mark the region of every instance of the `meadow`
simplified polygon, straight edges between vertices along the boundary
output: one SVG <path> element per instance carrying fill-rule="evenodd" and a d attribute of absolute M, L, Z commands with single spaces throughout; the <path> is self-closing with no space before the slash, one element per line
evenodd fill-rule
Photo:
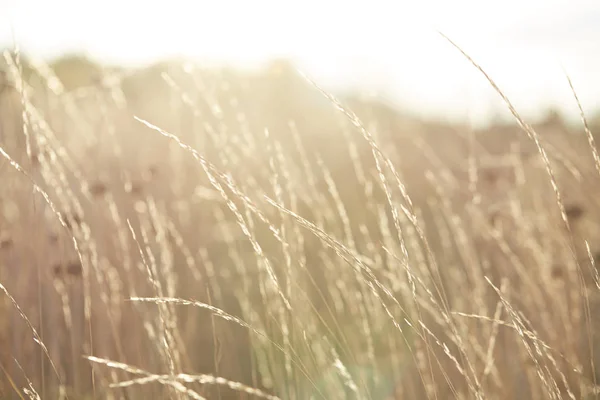
<path fill-rule="evenodd" d="M 600 278 L 595 265 L 600 260 L 599 201 L 600 165 L 592 120 L 574 126 L 553 113 L 531 125 L 504 98 L 515 121 L 484 128 L 417 118 L 374 99 L 326 92 L 282 59 L 254 72 L 203 66 L 173 59 L 138 70 L 104 66 L 73 55 L 46 64 L 6 50 L 0 86 L 0 399 L 41 399 L 590 399 L 598 397 L 600 371 Z"/>

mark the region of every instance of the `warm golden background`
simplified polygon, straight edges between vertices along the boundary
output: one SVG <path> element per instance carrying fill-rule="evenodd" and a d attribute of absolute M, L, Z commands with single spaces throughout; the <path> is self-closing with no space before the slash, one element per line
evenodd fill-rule
<path fill-rule="evenodd" d="M 475 2 L 425 2 L 419 5 L 266 2 L 171 3 L 31 1 L 1 3 L 0 40 L 5 47 L 0 67 L 0 398 L 62 399 L 265 398 L 276 399 L 592 399 L 597 397 L 600 359 L 600 278 L 595 265 L 600 259 L 600 233 L 598 225 L 600 166 L 594 135 L 600 131 L 600 27 L 600 9 L 596 2 L 509 2 L 487 7 Z M 466 51 L 467 56 L 434 30 L 440 29 Z"/>

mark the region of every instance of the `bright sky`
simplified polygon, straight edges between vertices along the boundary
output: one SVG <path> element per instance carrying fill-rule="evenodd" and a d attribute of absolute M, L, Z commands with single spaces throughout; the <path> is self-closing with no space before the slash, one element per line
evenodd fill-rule
<path fill-rule="evenodd" d="M 600 110 L 600 0 L 506 0 L 495 2 L 476 0 L 388 0 L 305 0 L 292 2 L 283 0 L 171 0 L 167 1 L 119 0 L 88 1 L 80 0 L 0 0 L 0 44 L 12 45 L 10 25 L 14 27 L 17 41 L 26 52 L 41 56 L 55 55 L 67 50 L 83 50 L 95 58 L 138 64 L 169 55 L 183 55 L 208 60 L 244 63 L 254 65 L 274 56 L 289 56 L 318 81 L 324 84 L 371 89 L 417 112 L 462 118 L 468 116 L 478 120 L 490 116 L 501 103 L 475 69 L 454 49 L 436 33 L 436 28 L 449 36 L 481 64 L 525 115 L 534 115 L 550 105 L 557 105 L 572 115 L 576 112 L 562 66 L 569 72 L 587 111 Z"/>

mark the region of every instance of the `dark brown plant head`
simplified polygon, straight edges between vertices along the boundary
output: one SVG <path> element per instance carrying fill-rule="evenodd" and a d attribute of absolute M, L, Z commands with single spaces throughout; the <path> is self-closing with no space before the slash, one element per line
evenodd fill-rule
<path fill-rule="evenodd" d="M 40 153 L 35 152 L 33 153 L 31 153 L 30 158 L 31 165 L 34 167 L 38 167 L 41 163 L 41 158 L 39 154 Z"/>
<path fill-rule="evenodd" d="M 552 279 L 559 280 L 563 280 L 565 277 L 565 271 L 563 266 L 556 264 L 554 265 L 553 265 L 550 272 Z"/>
<path fill-rule="evenodd" d="M 497 171 L 490 169 L 486 169 L 481 172 L 481 180 L 488 184 L 496 184 L 499 179 L 499 174 Z"/>
<path fill-rule="evenodd" d="M 66 277 L 74 278 L 79 278 L 82 274 L 82 267 L 80 261 L 71 261 L 64 264 L 60 263 L 55 264 L 52 269 L 55 277 L 58 278 L 68 278 Z"/>
<path fill-rule="evenodd" d="M 580 219 L 583 215 L 585 211 L 584 210 L 582 206 L 578 204 L 570 204 L 565 206 L 565 211 L 567 218 L 571 221 L 575 221 Z"/>
<path fill-rule="evenodd" d="M 91 183 L 88 188 L 90 193 L 94 198 L 98 198 L 102 197 L 106 194 L 107 190 L 107 186 L 104 182 L 100 181 L 96 181 L 92 183 Z"/>
<path fill-rule="evenodd" d="M 593 257 L 594 263 L 597 269 L 600 269 L 600 252 L 595 252 L 593 255 Z"/>
<path fill-rule="evenodd" d="M 66 265 L 66 273 L 70 276 L 74 277 L 78 277 L 82 275 L 82 266 L 80 262 L 78 261 L 72 261 Z"/>
<path fill-rule="evenodd" d="M 0 232 L 0 250 L 6 250 L 11 249 L 14 244 L 12 237 L 7 233 L 9 232 Z"/>

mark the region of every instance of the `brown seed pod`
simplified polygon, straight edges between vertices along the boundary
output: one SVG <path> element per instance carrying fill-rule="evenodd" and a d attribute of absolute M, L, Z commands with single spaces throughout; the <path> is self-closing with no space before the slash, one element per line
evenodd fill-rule
<path fill-rule="evenodd" d="M 552 279 L 559 280 L 563 280 L 565 277 L 565 272 L 564 268 L 560 265 L 553 265 L 550 272 Z"/>
<path fill-rule="evenodd" d="M 14 244 L 14 242 L 12 238 L 8 233 L 9 232 L 0 232 L 0 250 L 7 250 L 11 248 Z"/>
<path fill-rule="evenodd" d="M 53 273 L 56 278 L 64 278 L 68 277 L 73 278 L 79 278 L 82 274 L 82 267 L 80 261 L 71 261 L 65 264 L 59 263 L 52 266 Z"/>
<path fill-rule="evenodd" d="M 497 183 L 500 177 L 498 171 L 491 169 L 486 169 L 482 171 L 481 172 L 481 180 L 487 183 L 488 184 L 493 185 Z"/>
<path fill-rule="evenodd" d="M 585 212 L 582 206 L 578 204 L 571 204 L 565 206 L 565 212 L 566 214 L 568 219 L 572 221 L 575 221 L 581 218 Z"/>
<path fill-rule="evenodd" d="M 78 277 L 82 275 L 82 266 L 80 262 L 78 261 L 73 261 L 68 263 L 65 267 L 66 271 L 67 274 L 73 277 Z"/>
<path fill-rule="evenodd" d="M 90 193 L 94 198 L 98 198 L 103 197 L 106 193 L 108 189 L 106 184 L 104 182 L 100 181 L 96 181 L 92 183 L 91 183 L 88 188 Z"/>
<path fill-rule="evenodd" d="M 52 266 L 52 270 L 55 277 L 60 277 L 62 274 L 62 265 L 60 264 L 55 264 Z"/>

